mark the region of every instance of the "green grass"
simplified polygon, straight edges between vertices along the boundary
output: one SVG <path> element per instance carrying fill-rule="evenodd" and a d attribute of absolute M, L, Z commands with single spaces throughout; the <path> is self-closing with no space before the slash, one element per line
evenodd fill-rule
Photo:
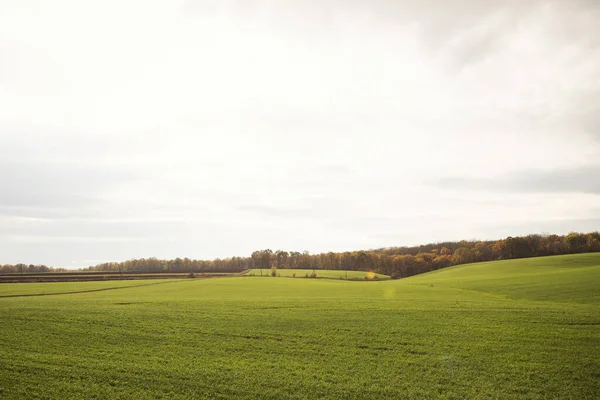
<path fill-rule="evenodd" d="M 600 397 L 600 308 L 598 303 L 600 254 L 467 265 L 398 281 L 365 282 L 319 279 L 288 279 L 234 278 L 169 281 L 163 284 L 97 292 L 36 297 L 0 298 L 0 398 L 48 398 L 53 399 L 106 398 L 339 399 L 422 398 L 473 399 L 544 399 L 553 398 L 594 399 Z M 21 284 L 8 285 L 19 294 Z"/>
<path fill-rule="evenodd" d="M 314 270 L 318 278 L 345 279 L 365 279 L 367 273 L 363 271 L 330 270 L 320 270 Z M 309 278 L 314 271 L 311 269 L 277 269 L 277 272 L 280 277 L 288 277 L 305 278 L 308 273 Z M 251 269 L 245 274 L 249 276 L 261 276 L 261 271 L 263 276 L 270 276 L 272 270 L 268 269 Z M 390 279 L 388 275 L 369 273 L 369 278 L 377 277 L 377 279 Z"/>
<path fill-rule="evenodd" d="M 37 294 L 47 294 L 66 293 L 104 290 L 116 288 L 124 288 L 134 286 L 143 286 L 151 284 L 158 284 L 165 281 L 133 280 L 113 280 L 111 281 L 68 282 L 54 282 L 32 283 L 4 283 L 0 284 L 0 297 L 7 296 L 17 296 Z"/>
<path fill-rule="evenodd" d="M 516 298 L 539 300 L 548 300 L 589 303 L 600 303 L 600 253 L 554 256 L 480 263 L 453 267 L 418 276 L 411 278 L 411 283 L 417 283 L 446 288 L 458 288 L 500 294 Z"/>

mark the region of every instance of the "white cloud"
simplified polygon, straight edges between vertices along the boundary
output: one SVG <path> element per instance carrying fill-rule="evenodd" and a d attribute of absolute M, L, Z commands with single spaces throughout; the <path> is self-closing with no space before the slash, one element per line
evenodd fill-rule
<path fill-rule="evenodd" d="M 598 195 L 566 190 L 548 194 L 555 171 L 589 170 L 600 156 L 600 127 L 596 116 L 600 102 L 600 43 L 597 25 L 600 9 L 594 2 L 485 3 L 465 0 L 448 9 L 446 2 L 324 1 L 262 3 L 233 1 L 225 2 L 108 1 L 95 4 L 72 1 L 32 1 L 0 1 L 0 146 L 4 151 L 0 185 L 0 249 L 7 262 L 40 262 L 59 265 L 93 259 L 116 259 L 145 256 L 206 258 L 245 254 L 256 248 L 280 247 L 321 251 L 420 243 L 433 240 L 490 237 L 513 229 L 535 232 L 549 227 L 544 221 L 575 221 L 554 227 L 588 228 L 598 217 Z M 456 177 L 474 180 L 514 177 L 536 170 L 544 177 L 545 193 L 482 192 L 466 186 L 452 189 L 430 183 Z M 69 243 L 78 243 L 77 256 L 67 250 Z"/>

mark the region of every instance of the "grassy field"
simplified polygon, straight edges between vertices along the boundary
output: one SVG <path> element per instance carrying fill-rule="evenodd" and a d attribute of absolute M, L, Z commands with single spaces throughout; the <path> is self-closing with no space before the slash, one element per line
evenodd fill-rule
<path fill-rule="evenodd" d="M 453 267 L 418 276 L 411 278 L 411 283 L 430 285 L 442 288 L 456 288 L 505 295 L 516 299 L 547 300 L 575 302 L 600 305 L 600 253 L 570 255 L 490 262 L 473 264 Z"/>
<path fill-rule="evenodd" d="M 156 285 L 133 286 L 116 290 L 46 296 L 0 298 L 0 398 L 46 398 L 63 399 L 96 398 L 349 399 L 447 398 L 492 399 L 600 399 L 600 254 L 596 254 L 472 264 L 396 281 L 366 282 L 319 279 L 234 278 L 169 281 Z M 4 295 L 47 290 L 53 283 L 39 284 L 7 284 L 1 287 Z M 57 291 L 76 291 L 90 283 L 65 283 Z"/>
<path fill-rule="evenodd" d="M 369 279 L 373 279 L 377 276 L 377 279 L 390 279 L 389 276 L 381 274 L 369 273 L 362 271 L 329 270 L 314 270 L 316 274 L 318 278 L 343 279 L 365 279 L 366 276 Z M 313 270 L 299 269 L 277 269 L 278 276 L 285 277 L 290 277 L 305 278 L 308 274 L 309 278 L 313 274 Z M 263 276 L 270 276 L 271 270 L 269 269 L 251 269 L 245 274 L 248 276 L 261 276 L 261 271 Z"/>
<path fill-rule="evenodd" d="M 165 283 L 165 281 L 155 282 L 157 281 L 128 280 L 123 280 L 119 281 L 101 281 L 79 282 L 54 282 L 32 283 L 8 283 L 0 284 L 0 297 L 9 297 L 69 293 L 100 291 L 137 286 L 145 286 Z"/>
<path fill-rule="evenodd" d="M 29 283 L 36 282 L 84 282 L 114 280 L 130 280 L 153 279 L 180 279 L 188 277 L 191 272 L 181 273 L 170 273 L 166 272 L 154 273 L 134 273 L 126 272 L 122 274 L 110 272 L 65 272 L 61 273 L 30 273 L 20 274 L 16 273 L 4 274 L 0 274 L 0 283 L 14 283 L 25 282 Z M 237 273 L 217 273 L 195 272 L 195 277 L 211 277 L 232 276 Z"/>

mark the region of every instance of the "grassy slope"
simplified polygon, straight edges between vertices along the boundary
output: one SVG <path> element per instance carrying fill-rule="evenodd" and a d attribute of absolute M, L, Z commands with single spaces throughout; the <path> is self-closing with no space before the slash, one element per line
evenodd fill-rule
<path fill-rule="evenodd" d="M 600 311 L 594 293 L 600 291 L 595 265 L 600 264 L 600 254 L 539 260 L 524 260 L 457 267 L 403 280 L 370 283 L 330 280 L 237 278 L 173 281 L 159 285 L 93 293 L 0 299 L 0 398 L 162 398 L 246 398 L 250 399 L 357 398 L 568 398 L 599 398 L 600 358 Z M 566 286 L 577 283 L 585 289 L 570 296 L 545 275 L 559 274 L 566 268 L 575 273 Z M 535 276 L 525 263 L 538 270 Z"/>
<path fill-rule="evenodd" d="M 367 273 L 363 271 L 328 270 L 315 270 L 318 278 L 332 278 L 337 279 L 341 278 L 345 280 L 346 276 L 349 279 L 364 279 Z M 314 270 L 300 269 L 278 269 L 277 272 L 282 277 L 293 277 L 294 275 L 299 278 L 304 278 L 306 274 L 311 275 Z M 264 269 L 251 269 L 245 274 L 248 275 L 261 276 L 261 270 L 263 275 L 269 275 L 271 271 Z M 372 274 L 372 276 L 377 276 L 378 279 L 389 279 L 389 276 L 381 274 Z"/>
<path fill-rule="evenodd" d="M 558 256 L 480 263 L 453 267 L 413 277 L 410 282 L 446 288 L 456 288 L 481 291 L 534 300 L 549 300 L 591 303 L 600 303 L 600 253 Z"/>

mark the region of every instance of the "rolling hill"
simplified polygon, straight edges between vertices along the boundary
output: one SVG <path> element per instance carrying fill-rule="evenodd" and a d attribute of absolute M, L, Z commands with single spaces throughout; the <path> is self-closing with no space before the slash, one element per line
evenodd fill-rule
<path fill-rule="evenodd" d="M 600 303 L 600 253 L 589 253 L 578 255 L 566 255 L 480 263 L 456 266 L 412 277 L 406 280 L 412 284 L 433 285 L 437 287 L 472 290 L 505 295 L 517 298 L 540 300 L 570 301 L 588 303 Z"/>
<path fill-rule="evenodd" d="M 563 398 L 592 399 L 600 398 L 600 309 L 598 305 L 600 253 L 463 265 L 404 279 L 369 282 L 332 279 L 295 279 L 248 277 L 173 280 L 151 285 L 109 282 L 81 283 L 4 284 L 1 288 L 3 296 L 25 294 L 29 297 L 0 297 L 0 398 L 144 398 L 301 399 L 496 398 L 529 399 Z M 108 290 L 76 293 L 89 288 Z"/>

